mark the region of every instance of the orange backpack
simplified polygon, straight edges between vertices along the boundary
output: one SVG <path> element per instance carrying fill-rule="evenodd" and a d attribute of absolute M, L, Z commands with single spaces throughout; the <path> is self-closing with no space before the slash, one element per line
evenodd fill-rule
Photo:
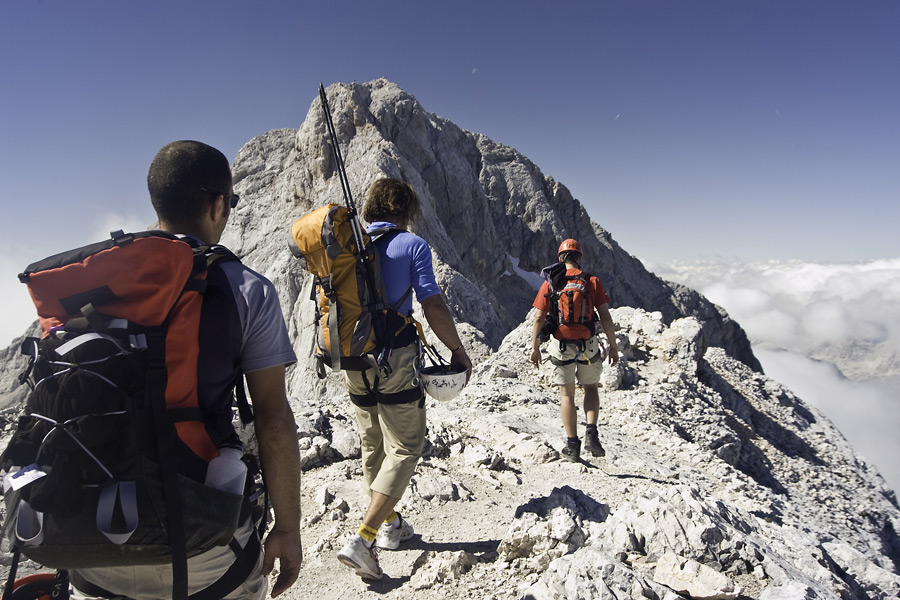
<path fill-rule="evenodd" d="M 577 275 L 566 275 L 565 263 L 557 263 L 543 269 L 542 274 L 548 282 L 549 290 L 546 295 L 548 302 L 547 320 L 540 336 L 545 342 L 555 331 L 562 340 L 582 340 L 595 336 L 597 319 L 591 295 L 590 275 L 583 272 Z"/>
<path fill-rule="evenodd" d="M 378 363 L 390 353 L 396 334 L 411 321 L 387 304 L 378 253 L 374 246 L 375 239 L 395 229 L 384 229 L 370 235 L 361 229 L 353 214 L 347 207 L 336 204 L 328 204 L 308 213 L 294 222 L 291 227 L 289 247 L 302 266 L 313 275 L 314 283 L 311 298 L 316 304 L 316 342 L 319 376 L 324 377 L 326 363 L 334 370 L 368 368 L 368 364 L 358 358 L 372 351 Z M 361 250 L 356 240 L 362 239 Z"/>
<path fill-rule="evenodd" d="M 50 257 L 29 266 L 19 277 L 28 287 L 40 319 L 42 338 L 26 338 L 22 351 L 31 357 L 28 371 L 20 378 L 32 387 L 16 432 L 0 459 L 0 465 L 11 473 L 3 481 L 10 545 L 38 563 L 61 570 L 136 564 L 172 564 L 177 587 L 187 585 L 186 558 L 231 541 L 244 503 L 243 498 L 203 484 L 208 462 L 218 455 L 198 404 L 197 366 L 200 319 L 208 267 L 218 260 L 238 260 L 222 247 L 192 248 L 188 243 L 161 231 L 126 234 L 118 231 L 111 239 Z"/>

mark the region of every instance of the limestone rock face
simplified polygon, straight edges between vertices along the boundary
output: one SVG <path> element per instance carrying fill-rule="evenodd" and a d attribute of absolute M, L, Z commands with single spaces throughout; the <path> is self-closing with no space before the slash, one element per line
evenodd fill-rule
<path fill-rule="evenodd" d="M 476 356 L 487 356 L 526 315 L 535 296 L 534 281 L 543 267 L 552 262 L 561 239 L 577 238 L 585 251 L 584 269 L 600 277 L 610 294 L 613 306 L 631 306 L 659 312 L 666 323 L 687 316 L 695 316 L 703 335 L 702 345 L 722 346 L 728 354 L 759 370 L 743 330 L 718 308 L 692 290 L 662 280 L 646 270 L 638 259 L 626 253 L 600 225 L 596 224 L 564 185 L 543 174 L 537 166 L 517 151 L 465 130 L 425 110 L 413 96 L 384 79 L 362 84 L 333 84 L 326 89 L 355 204 L 361 209 L 370 183 L 382 177 L 400 177 L 411 183 L 422 202 L 422 212 L 410 228 L 431 244 L 437 278 L 466 342 Z M 309 296 L 310 279 L 286 251 L 287 230 L 292 221 L 325 202 L 344 202 L 320 102 L 316 97 L 299 131 L 276 130 L 251 140 L 237 155 L 234 166 L 236 190 L 243 196 L 222 242 L 277 284 L 300 361 L 291 379 L 291 390 L 323 390 L 332 384 L 310 380 L 313 309 Z"/>

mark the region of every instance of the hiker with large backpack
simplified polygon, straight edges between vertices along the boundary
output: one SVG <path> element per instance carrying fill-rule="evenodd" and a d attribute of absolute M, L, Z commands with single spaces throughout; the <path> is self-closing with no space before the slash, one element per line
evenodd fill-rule
<path fill-rule="evenodd" d="M 423 449 L 426 429 L 425 396 L 416 375 L 421 351 L 415 322 L 408 322 L 395 336 L 385 364 L 378 365 L 379 356 L 367 354 L 363 357 L 366 363 L 361 370 L 345 367 L 344 377 L 355 410 L 361 442 L 364 479 L 370 502 L 359 528 L 338 553 L 339 560 L 363 578 L 380 579 L 383 574 L 374 548 L 397 549 L 400 543 L 413 538 L 413 527 L 393 509 L 407 488 Z M 383 232 L 375 242 L 386 294 L 386 303 L 402 315 L 412 316 L 413 292 L 433 332 L 449 351 L 451 367 L 470 375 L 472 364 L 458 335 L 452 315 L 442 296 L 434 275 L 430 248 L 425 240 L 406 230 L 419 210 L 419 201 L 411 185 L 396 179 L 380 179 L 370 186 L 362 217 L 369 223 L 368 232 Z"/>
<path fill-rule="evenodd" d="M 536 310 L 532 334 L 532 350 L 530 361 L 538 367 L 542 361 L 540 344 L 549 340 L 550 361 L 554 365 L 553 382 L 559 385 L 561 397 L 561 414 L 567 438 L 562 454 L 567 460 L 576 461 L 580 459 L 581 442 L 577 432 L 577 409 L 575 405 L 576 380 L 585 389 L 583 406 L 586 418 L 585 449 L 597 458 L 605 455 L 597 431 L 599 412 L 599 379 L 602 371 L 605 351 L 598 339 L 597 322 L 608 340 L 608 359 L 610 365 L 616 365 L 619 357 L 616 345 L 614 325 L 609 312 L 609 298 L 604 287 L 598 278 L 581 270 L 582 251 L 579 243 L 572 238 L 561 243 L 557 253 L 559 262 L 544 269 L 545 280 L 539 290 L 533 304 Z"/>
<path fill-rule="evenodd" d="M 3 455 L 3 467 L 11 470 L 3 484 L 11 546 L 29 558 L 68 574 L 71 598 L 182 599 L 203 600 L 265 598 L 269 572 L 280 563 L 272 596 L 282 593 L 296 581 L 302 560 L 300 533 L 300 463 L 294 419 L 284 391 L 285 366 L 296 361 L 273 283 L 245 266 L 218 242 L 236 202 L 229 162 L 221 152 L 201 142 L 179 141 L 164 146 L 153 160 L 146 181 L 161 230 L 129 234 L 115 232 L 109 240 L 51 257 L 28 267 L 20 278 L 27 283 L 40 317 L 44 337 L 27 341 L 32 391 L 15 435 Z M 244 422 L 254 421 L 263 478 L 275 520 L 263 545 L 259 526 L 270 507 L 256 498 L 261 489 L 232 421 L 235 396 Z M 246 401 L 244 378 L 253 404 Z"/>
<path fill-rule="evenodd" d="M 361 524 L 338 553 L 338 560 L 365 579 L 380 579 L 383 575 L 375 549 L 394 549 L 413 537 L 413 527 L 394 510 L 408 486 L 425 444 L 425 392 L 439 399 L 451 399 L 466 385 L 473 369 L 433 272 L 431 251 L 426 241 L 406 230 L 420 210 L 420 202 L 412 187 L 402 180 L 385 178 L 371 184 L 362 215 L 369 224 L 364 232 L 357 212 L 324 85 L 319 85 L 319 94 L 345 204 L 328 203 L 309 212 L 292 222 L 288 243 L 291 252 L 313 276 L 310 299 L 315 302 L 317 375 L 324 379 L 327 365 L 332 371 L 342 371 L 356 415 L 360 437 L 364 481 L 370 501 Z M 421 325 L 413 317 L 413 294 L 420 303 L 423 314 L 434 333 L 450 352 L 449 365 L 426 340 Z M 423 350 L 435 364 L 424 367 Z"/>

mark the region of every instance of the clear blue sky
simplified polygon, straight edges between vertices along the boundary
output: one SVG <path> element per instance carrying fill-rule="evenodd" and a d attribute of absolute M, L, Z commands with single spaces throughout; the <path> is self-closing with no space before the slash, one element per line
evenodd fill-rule
<path fill-rule="evenodd" d="M 749 260 L 782 259 L 853 261 L 900 256 L 900 178 L 900 1 L 781 0 L 428 2 L 270 1 L 96 1 L 28 0 L 0 4 L 0 199 L 3 211 L 0 249 L 7 259 L 26 263 L 72 245 L 88 242 L 117 222 L 136 227 L 153 221 L 144 185 L 147 167 L 158 148 L 175 139 L 194 138 L 216 145 L 231 158 L 248 139 L 274 128 L 300 126 L 320 83 L 363 81 L 385 76 L 411 93 L 430 111 L 523 152 L 547 174 L 564 183 L 626 250 L 649 262 L 719 257 Z"/>

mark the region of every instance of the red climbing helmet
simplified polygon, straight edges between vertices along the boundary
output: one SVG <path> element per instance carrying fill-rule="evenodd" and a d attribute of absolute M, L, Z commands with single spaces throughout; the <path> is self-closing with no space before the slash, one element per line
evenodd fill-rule
<path fill-rule="evenodd" d="M 565 252 L 575 252 L 579 254 L 579 255 L 583 255 L 580 244 L 574 239 L 565 239 L 561 244 L 557 253 L 558 256 Z"/>

